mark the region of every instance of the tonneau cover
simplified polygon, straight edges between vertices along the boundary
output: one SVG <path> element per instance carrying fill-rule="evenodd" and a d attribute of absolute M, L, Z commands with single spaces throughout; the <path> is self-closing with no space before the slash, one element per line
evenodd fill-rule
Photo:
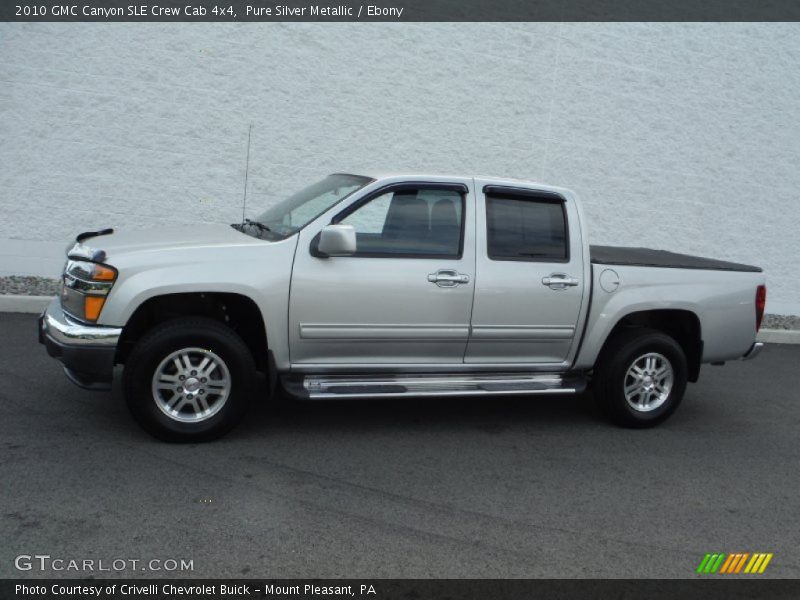
<path fill-rule="evenodd" d="M 715 270 L 749 272 L 763 272 L 760 267 L 659 250 L 636 247 L 619 247 L 590 245 L 590 252 L 591 262 L 597 264 L 603 264 L 675 268 Z"/>

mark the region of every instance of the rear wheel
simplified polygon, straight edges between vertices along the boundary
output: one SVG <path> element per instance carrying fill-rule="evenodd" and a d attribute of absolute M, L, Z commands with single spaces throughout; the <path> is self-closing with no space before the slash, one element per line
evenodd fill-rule
<path fill-rule="evenodd" d="M 681 346 L 671 337 L 655 330 L 643 329 L 634 329 L 621 333 L 612 339 L 604 350 L 595 370 L 594 393 L 603 410 L 614 422 L 627 427 L 651 427 L 665 420 L 679 405 L 683 397 L 687 382 L 687 360 Z"/>
<path fill-rule="evenodd" d="M 144 429 L 156 437 L 168 441 L 190 442 L 211 440 L 225 434 L 241 420 L 247 408 L 252 393 L 255 364 L 249 349 L 236 333 L 218 321 L 202 318 L 185 318 L 167 322 L 153 329 L 138 342 L 129 356 L 125 366 L 124 387 L 127 404 L 133 416 Z"/>

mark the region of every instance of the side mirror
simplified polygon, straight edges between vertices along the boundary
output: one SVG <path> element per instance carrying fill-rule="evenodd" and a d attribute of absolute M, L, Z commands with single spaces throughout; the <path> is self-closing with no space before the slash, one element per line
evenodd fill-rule
<path fill-rule="evenodd" d="M 355 229 L 351 225 L 333 224 L 324 227 L 321 231 L 316 245 L 317 255 L 322 257 L 337 256 L 344 256 L 353 255 L 356 251 L 357 246 Z"/>

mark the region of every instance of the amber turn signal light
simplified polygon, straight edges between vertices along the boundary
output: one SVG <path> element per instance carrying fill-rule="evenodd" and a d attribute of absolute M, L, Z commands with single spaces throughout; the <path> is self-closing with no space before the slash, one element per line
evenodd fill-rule
<path fill-rule="evenodd" d="M 84 316 L 87 321 L 97 321 L 105 301 L 105 296 L 86 296 L 84 303 Z"/>
<path fill-rule="evenodd" d="M 93 280 L 104 281 L 115 281 L 117 274 L 115 270 L 111 268 L 98 264 L 94 266 L 92 277 Z"/>

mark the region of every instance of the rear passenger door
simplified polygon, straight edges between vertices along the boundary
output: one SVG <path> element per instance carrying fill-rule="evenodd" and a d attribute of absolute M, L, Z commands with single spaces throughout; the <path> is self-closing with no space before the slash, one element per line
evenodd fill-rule
<path fill-rule="evenodd" d="M 579 337 L 578 329 L 587 281 L 585 281 L 583 247 L 576 204 L 562 194 L 525 186 L 510 187 L 476 179 L 477 213 L 476 256 L 476 279 L 470 337 L 465 358 L 466 363 L 550 364 L 560 367 L 570 356 L 573 344 Z"/>

